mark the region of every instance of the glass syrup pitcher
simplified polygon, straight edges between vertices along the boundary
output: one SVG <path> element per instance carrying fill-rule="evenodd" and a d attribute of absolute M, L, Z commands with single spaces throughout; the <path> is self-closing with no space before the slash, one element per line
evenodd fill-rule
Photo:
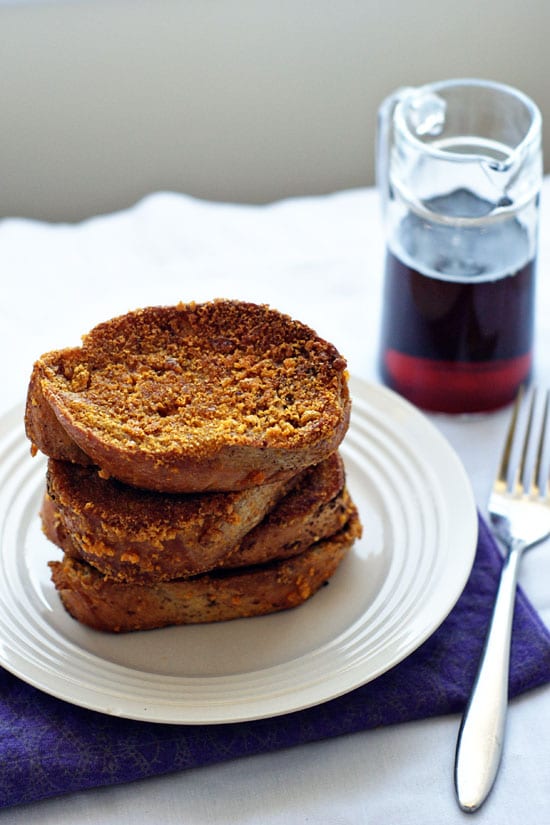
<path fill-rule="evenodd" d="M 415 89 L 402 89 L 383 102 L 379 114 L 377 170 L 386 237 L 386 261 L 380 347 L 380 371 L 383 382 L 423 409 L 452 413 L 492 410 L 512 401 L 520 385 L 530 379 L 533 357 L 535 278 L 540 187 L 542 182 L 541 115 L 535 103 L 516 89 L 489 81 L 465 79 L 440 82 Z"/>

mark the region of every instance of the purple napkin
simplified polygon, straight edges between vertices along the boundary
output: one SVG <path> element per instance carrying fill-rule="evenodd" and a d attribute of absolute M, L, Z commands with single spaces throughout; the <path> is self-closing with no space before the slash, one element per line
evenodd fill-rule
<path fill-rule="evenodd" d="M 281 717 L 244 723 L 208 726 L 163 725 L 119 719 L 73 706 L 39 692 L 0 668 L 0 808 L 98 786 L 111 785 L 236 758 L 399 722 L 461 711 L 467 699 L 483 643 L 502 559 L 485 523 L 480 519 L 477 553 L 472 574 L 456 606 L 438 630 L 411 656 L 375 681 L 325 704 Z M 550 681 L 550 635 L 521 590 L 517 598 L 512 644 L 510 690 L 512 696 Z"/>

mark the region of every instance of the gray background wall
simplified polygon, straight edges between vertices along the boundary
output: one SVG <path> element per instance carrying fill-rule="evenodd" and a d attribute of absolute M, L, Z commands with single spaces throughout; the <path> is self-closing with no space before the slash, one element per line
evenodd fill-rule
<path fill-rule="evenodd" d="M 291 195 L 313 194 L 373 183 L 375 113 L 382 98 L 395 88 L 453 76 L 487 77 L 517 85 L 537 100 L 550 124 L 550 3 L 546 0 L 415 0 L 83 0 L 0 2 L 0 214 L 69 221 L 128 206 L 148 192 L 166 188 L 216 200 L 263 202 Z M 550 160 L 550 125 L 546 133 L 546 157 Z"/>

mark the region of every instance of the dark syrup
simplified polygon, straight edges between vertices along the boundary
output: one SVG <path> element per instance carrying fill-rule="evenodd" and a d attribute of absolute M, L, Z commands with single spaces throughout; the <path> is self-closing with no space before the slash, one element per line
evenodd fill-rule
<path fill-rule="evenodd" d="M 484 227 L 484 231 L 429 224 L 414 215 L 408 215 L 401 224 L 398 239 L 403 260 L 391 250 L 387 252 L 381 338 L 380 371 L 385 383 L 422 408 L 452 413 L 490 410 L 506 404 L 513 399 L 520 385 L 529 379 L 532 365 L 535 263 L 527 259 L 529 242 L 526 229 L 514 218 Z M 443 199 L 445 210 L 483 208 L 484 202 L 461 190 Z"/>

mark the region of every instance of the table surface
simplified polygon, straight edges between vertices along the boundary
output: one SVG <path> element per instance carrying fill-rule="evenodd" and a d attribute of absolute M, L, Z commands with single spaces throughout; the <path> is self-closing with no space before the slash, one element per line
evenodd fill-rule
<path fill-rule="evenodd" d="M 260 207 L 208 203 L 169 193 L 155 193 L 126 211 L 71 225 L 55 225 L 10 218 L 0 222 L 0 349 L 5 356 L 0 413 L 23 400 L 32 363 L 42 352 L 79 343 L 80 335 L 100 321 L 138 306 L 225 297 L 267 302 L 316 328 L 346 355 L 352 374 L 377 382 L 376 357 L 381 298 L 383 247 L 377 193 L 369 188 L 312 198 L 300 198 Z M 452 770 L 459 717 L 452 716 L 405 724 L 115 787 L 87 791 L 0 812 L 0 825 L 60 825 L 117 823 L 121 825 L 201 823 L 231 825 L 289 825 L 293 823 L 375 823 L 439 825 L 466 821 L 453 796 Z M 483 825 L 547 825 L 550 807 L 550 685 L 514 699 L 509 712 L 506 743 L 500 773 L 491 797 L 475 817 Z M 468 417 L 428 416 L 461 456 L 480 508 L 483 513 L 510 410 Z M 543 181 L 537 317 L 536 381 L 550 384 L 550 207 L 546 208 L 550 179 Z M 550 627 L 550 542 L 526 555 L 519 574 L 521 584 L 546 623 Z"/>

